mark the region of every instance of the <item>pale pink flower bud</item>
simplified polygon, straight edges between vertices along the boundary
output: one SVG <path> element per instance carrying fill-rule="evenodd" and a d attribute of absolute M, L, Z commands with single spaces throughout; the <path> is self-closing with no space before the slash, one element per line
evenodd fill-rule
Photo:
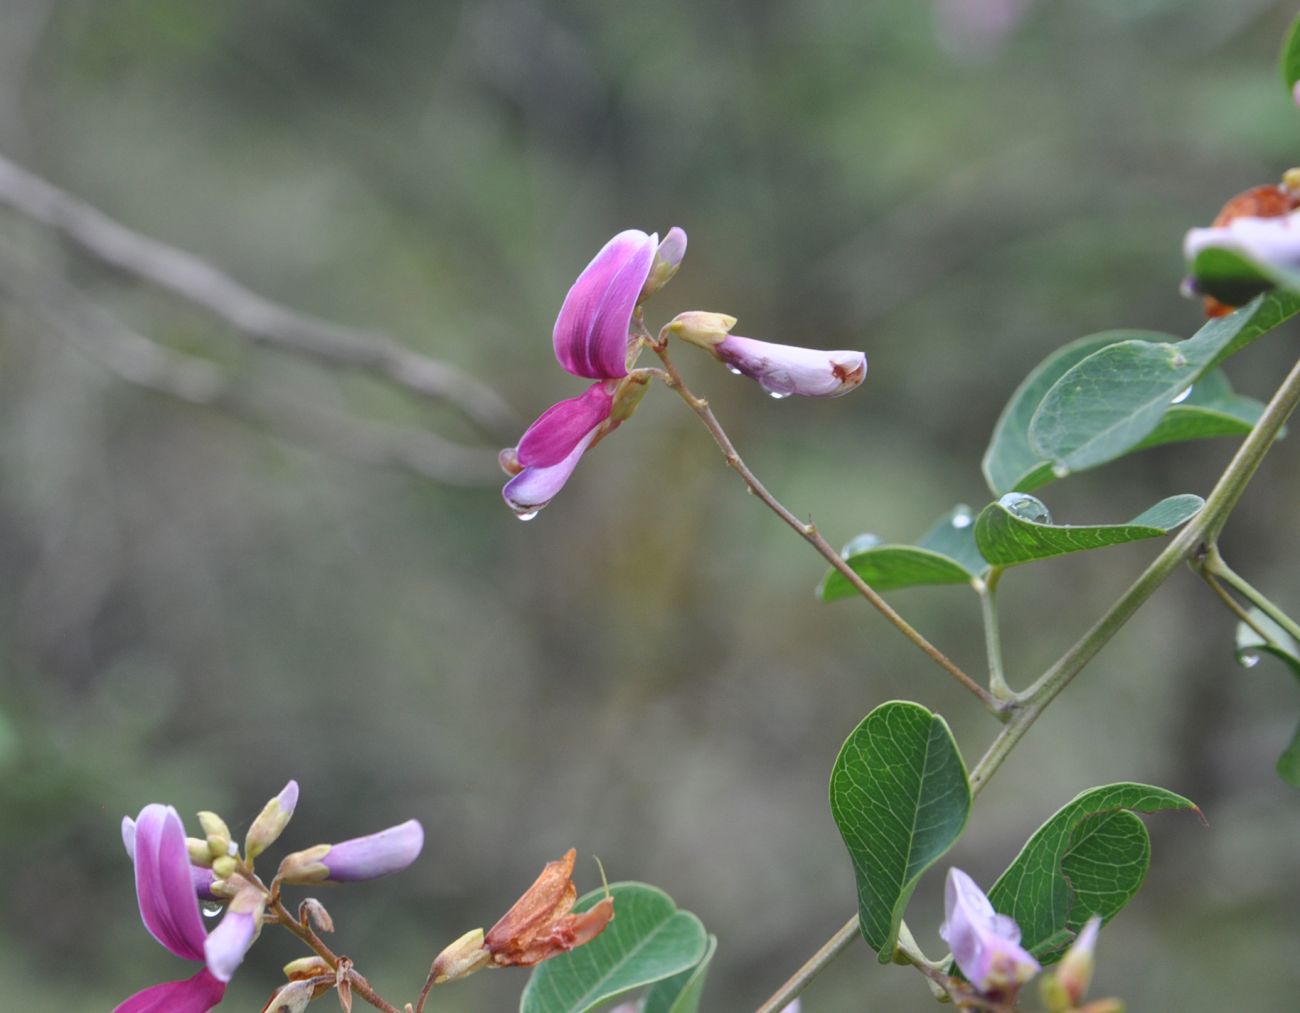
<path fill-rule="evenodd" d="M 988 898 L 967 874 L 955 868 L 949 870 L 945 891 L 945 919 L 939 934 L 949 944 L 957 966 L 976 989 L 986 995 L 1013 996 L 1019 988 L 1041 970 L 1040 963 L 1019 945 L 1020 929 L 1011 917 L 996 912 Z"/>
<path fill-rule="evenodd" d="M 824 398 L 842 396 L 860 385 L 866 375 L 867 363 L 864 353 L 853 351 L 824 351 L 766 342 L 734 335 L 728 335 L 710 348 L 712 352 L 734 372 L 754 379 L 773 397 L 782 398 L 794 395 Z"/>
<path fill-rule="evenodd" d="M 648 275 L 639 297 L 639 301 L 644 301 L 664 287 L 677 272 L 684 257 L 687 246 L 687 235 L 681 228 L 675 226 L 670 229 L 657 249 Z"/>
<path fill-rule="evenodd" d="M 303 884 L 327 881 L 345 882 L 371 879 L 404 869 L 416 859 L 422 849 L 424 837 L 421 824 L 415 819 L 380 832 L 335 844 L 323 844 L 286 856 L 280 866 L 279 876 L 286 883 Z"/>
<path fill-rule="evenodd" d="M 245 840 L 245 858 L 251 862 L 277 840 L 290 821 L 298 800 L 299 788 L 296 780 L 290 780 L 278 795 L 270 800 L 251 824 Z"/>

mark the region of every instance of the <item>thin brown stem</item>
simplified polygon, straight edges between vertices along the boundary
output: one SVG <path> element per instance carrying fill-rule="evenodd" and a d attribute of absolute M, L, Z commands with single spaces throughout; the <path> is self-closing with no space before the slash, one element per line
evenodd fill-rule
<path fill-rule="evenodd" d="M 277 922 L 298 938 L 310 948 L 336 972 L 345 959 L 334 953 L 305 920 L 300 921 L 289 912 L 278 897 L 273 897 L 268 905 Z M 347 971 L 352 990 L 358 996 L 374 1007 L 389 1013 L 401 1013 L 399 1009 L 381 998 L 363 976 L 349 967 Z"/>
<path fill-rule="evenodd" d="M 668 353 L 666 339 L 655 340 L 643 334 L 663 364 L 667 385 L 674 390 L 700 419 L 721 451 L 729 467 L 739 475 L 753 495 L 807 542 L 902 634 L 961 685 L 977 697 L 986 708 L 1000 716 L 1008 713 L 1007 708 L 967 674 L 910 624 L 864 581 L 821 534 L 813 523 L 802 521 L 773 496 L 746 464 L 705 400 L 697 396 L 690 390 Z"/>
<path fill-rule="evenodd" d="M 856 915 L 847 922 L 776 991 L 758 1008 L 757 1013 L 778 1013 L 804 990 L 814 977 L 855 940 L 860 937 L 858 917 Z"/>

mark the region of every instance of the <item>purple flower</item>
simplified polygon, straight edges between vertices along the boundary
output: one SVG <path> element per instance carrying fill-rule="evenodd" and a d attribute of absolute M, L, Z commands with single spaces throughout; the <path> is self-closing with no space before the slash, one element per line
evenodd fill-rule
<path fill-rule="evenodd" d="M 985 995 L 1012 995 L 1041 969 L 1039 963 L 1019 945 L 1020 929 L 1011 917 L 996 912 L 988 898 L 967 874 L 953 867 L 948 874 L 945 892 L 945 919 L 939 934 L 949 944 L 956 964 L 975 988 Z"/>
<path fill-rule="evenodd" d="M 754 379 L 774 397 L 783 398 L 792 395 L 827 398 L 841 396 L 856 388 L 864 379 L 867 367 L 865 354 L 854 351 L 824 351 L 766 342 L 728 334 L 724 339 L 712 347 L 714 354 L 734 371 Z"/>
<path fill-rule="evenodd" d="M 371 879 L 404 869 L 416 859 L 422 850 L 424 836 L 421 824 L 414 819 L 374 834 L 334 844 L 323 844 L 287 856 L 281 864 L 279 875 L 286 883 L 302 884 L 326 881 L 346 882 Z"/>
<path fill-rule="evenodd" d="M 198 907 L 196 878 L 189 859 L 183 825 L 174 808 L 153 803 L 143 809 L 136 820 L 123 819 L 123 841 L 134 862 L 138 902 L 143 923 L 158 942 L 178 957 L 208 965 L 189 979 L 157 985 L 133 995 L 115 1008 L 117 1013 L 203 1013 L 220 1003 L 231 973 L 243 957 L 243 949 L 236 955 L 227 950 L 220 966 L 212 966 L 205 952 L 209 939 Z"/>
<path fill-rule="evenodd" d="M 1276 216 L 1239 216 L 1222 225 L 1188 230 L 1184 243 L 1184 255 L 1187 260 L 1192 261 L 1202 252 L 1211 248 L 1221 249 L 1236 253 L 1266 270 L 1271 267 L 1293 270 L 1300 269 L 1300 210 Z"/>
<path fill-rule="evenodd" d="M 660 245 L 657 236 L 630 229 L 611 238 L 579 276 L 565 298 L 554 326 L 553 343 L 557 360 L 569 373 L 597 381 L 583 394 L 554 404 L 529 427 L 517 446 L 501 452 L 502 468 L 513 476 L 502 491 L 505 501 L 523 519 L 531 518 L 559 492 L 586 451 L 628 417 L 646 388 L 644 378 L 629 374 L 629 335 L 633 314 L 639 301 L 666 283 L 676 271 L 686 248 L 686 234 L 674 227 Z"/>

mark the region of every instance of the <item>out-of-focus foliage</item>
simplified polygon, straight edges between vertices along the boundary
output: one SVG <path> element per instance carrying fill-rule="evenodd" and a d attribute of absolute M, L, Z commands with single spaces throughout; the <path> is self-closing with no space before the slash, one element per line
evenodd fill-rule
<path fill-rule="evenodd" d="M 1004 38 L 973 37 L 944 3 L 428 3 L 12 0 L 0 32 L 0 150 L 141 231 L 204 255 L 266 295 L 335 320 L 384 330 L 491 381 L 526 419 L 581 387 L 552 366 L 549 331 L 564 291 L 595 250 L 618 229 L 686 227 L 692 244 L 680 274 L 652 305 L 657 323 L 686 308 L 733 312 L 754 338 L 868 351 L 872 369 L 861 391 L 833 403 L 772 402 L 704 356 L 678 358 L 766 483 L 835 539 L 866 530 L 912 533 L 953 503 L 985 500 L 978 462 L 1002 406 L 1032 365 L 1073 337 L 1121 326 L 1193 334 L 1200 307 L 1177 297 L 1181 236 L 1235 193 L 1300 161 L 1300 116 L 1278 87 L 1273 60 L 1295 5 L 1271 0 L 1100 0 L 1034 5 Z M 993 731 L 937 670 L 864 606 L 814 603 L 822 563 L 741 490 L 696 422 L 660 391 L 590 457 L 542 518 L 521 526 L 491 489 L 452 489 L 338 460 L 122 384 L 62 340 L 20 298 L 0 302 L 0 631 L 0 962 L 6 1001 L 26 1010 L 100 1009 L 175 969 L 141 931 L 116 823 L 149 800 L 220 811 L 237 831 L 290 775 L 310 801 L 284 838 L 292 848 L 417 816 L 429 831 L 424 857 L 401 877 L 325 896 L 346 951 L 385 994 L 414 995 L 434 952 L 510 904 L 543 858 L 571 846 L 601 856 L 613 877 L 658 884 L 720 936 L 703 1008 L 751 1008 L 852 912 L 853 878 L 822 792 L 841 741 L 880 700 L 906 694 L 945 716 L 969 756 Z M 1173 580 L 1040 722 L 990 786 L 952 859 L 985 883 L 1062 798 L 1089 784 L 1133 780 L 1167 785 L 1203 806 L 1210 829 L 1153 823 L 1159 857 L 1137 902 L 1110 928 L 1096 988 L 1141 1009 L 1283 1009 L 1296 993 L 1294 851 L 1300 808 L 1270 768 L 1292 734 L 1293 712 L 1233 665 L 1233 624 L 1200 584 Z M 376 383 L 248 347 L 196 311 L 106 271 L 8 213 L 0 215 L 0 251 L 39 274 L 56 272 L 152 337 L 238 369 L 247 385 L 470 439 L 468 426 Z M 1143 543 L 1038 564 L 1001 582 L 1010 681 L 1021 686 L 1107 603 L 1153 551 Z M 1205 490 L 1232 448 L 1228 442 L 1156 449 L 1053 487 L 1061 516 L 1130 516 L 1170 493 Z M 1300 470 L 1288 440 L 1271 457 L 1223 536 L 1232 566 L 1281 597 L 1294 591 Z M 877 968 L 864 947 L 817 980 L 806 1009 L 929 1008 L 916 979 Z M 900 591 L 897 606 L 971 671 L 982 663 L 977 602 L 958 587 Z M 503 971 L 441 990 L 440 1011 L 512 1009 L 525 976 Z M 231 1009 L 258 1008 L 295 950 L 268 936 L 229 992 Z M 1294 353 L 1282 340 L 1262 342 L 1227 364 L 1236 391 L 1264 397 Z M 908 915 L 920 944 L 936 950 L 941 884 L 924 879 Z"/>

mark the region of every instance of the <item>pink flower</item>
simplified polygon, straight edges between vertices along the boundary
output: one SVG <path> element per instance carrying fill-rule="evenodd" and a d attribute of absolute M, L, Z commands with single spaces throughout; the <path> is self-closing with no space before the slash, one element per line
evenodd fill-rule
<path fill-rule="evenodd" d="M 984 995 L 1013 996 L 1019 988 L 1041 970 L 1039 963 L 1019 945 L 1020 929 L 1011 917 L 996 912 L 988 898 L 967 874 L 953 867 L 948 874 L 945 892 L 945 919 L 939 934 L 950 946 L 957 966 L 976 989 Z"/>
<path fill-rule="evenodd" d="M 142 921 L 157 941 L 176 956 L 206 965 L 190 979 L 160 984 L 135 994 L 116 1007 L 115 1013 L 203 1013 L 220 1003 L 228 980 L 253 939 L 222 932 L 226 922 L 209 938 L 199 910 L 197 892 L 203 885 L 196 871 L 209 873 L 206 886 L 211 886 L 210 870 L 194 870 L 189 859 L 183 825 L 174 807 L 152 804 L 143 809 L 136 820 L 123 819 L 123 840 L 134 862 L 137 894 Z"/>
<path fill-rule="evenodd" d="M 522 518 L 534 517 L 561 489 L 586 451 L 628 417 L 646 388 L 644 380 L 628 373 L 629 331 L 637 303 L 671 279 L 685 252 L 686 236 L 682 230 L 674 227 L 660 245 L 657 236 L 630 229 L 611 238 L 579 276 L 565 298 L 554 326 L 553 343 L 557 361 L 571 374 L 596 380 L 584 394 L 554 404 L 529 427 L 517 446 L 501 452 L 502 467 L 513 476 L 502 491 L 507 504 Z"/>
<path fill-rule="evenodd" d="M 420 854 L 424 840 L 422 825 L 416 820 L 409 821 L 376 833 L 334 844 L 323 844 L 286 856 L 280 866 L 279 875 L 285 883 L 304 884 L 327 881 L 344 882 L 367 880 L 402 870 L 411 864 Z"/>

